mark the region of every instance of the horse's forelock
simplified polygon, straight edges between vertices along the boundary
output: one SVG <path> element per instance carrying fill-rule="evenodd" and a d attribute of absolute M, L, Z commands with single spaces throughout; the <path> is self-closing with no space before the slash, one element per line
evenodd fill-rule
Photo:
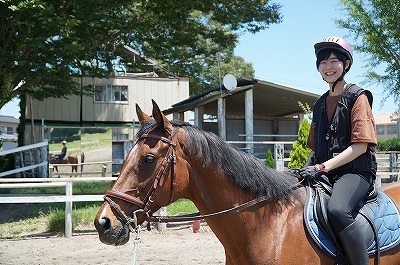
<path fill-rule="evenodd" d="M 141 126 L 139 130 L 136 135 L 136 138 L 139 138 L 150 131 L 151 130 L 157 126 L 157 125 L 156 121 L 152 119 L 153 120 L 146 120 L 141 122 Z"/>

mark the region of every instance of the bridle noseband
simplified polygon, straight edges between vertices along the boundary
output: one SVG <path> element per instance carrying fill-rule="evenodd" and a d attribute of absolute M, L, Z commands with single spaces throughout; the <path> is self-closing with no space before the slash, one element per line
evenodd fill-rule
<path fill-rule="evenodd" d="M 168 144 L 168 150 L 156 175 L 155 175 L 153 183 L 143 200 L 138 197 L 133 196 L 114 189 L 107 190 L 104 199 L 116 213 L 120 221 L 129 227 L 130 231 L 134 232 L 134 227 L 132 227 L 132 223 L 137 227 L 137 213 L 144 213 L 146 216 L 146 220 L 152 219 L 151 206 L 154 202 L 157 193 L 157 189 L 162 186 L 168 174 L 168 170 L 171 169 L 171 189 L 169 203 L 171 203 L 175 182 L 175 174 L 176 158 L 175 151 L 179 127 L 176 127 L 171 134 L 169 138 L 149 133 L 148 134 L 144 134 L 137 139 L 135 145 L 141 140 L 149 138 L 153 138 Z M 126 216 L 117 206 L 113 199 L 119 199 L 135 205 L 139 207 L 139 209 L 133 212 L 133 217 Z"/>

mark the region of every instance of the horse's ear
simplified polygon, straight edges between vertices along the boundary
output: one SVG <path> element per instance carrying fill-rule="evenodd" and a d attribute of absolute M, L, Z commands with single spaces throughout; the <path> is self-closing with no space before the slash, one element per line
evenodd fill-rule
<path fill-rule="evenodd" d="M 136 110 L 137 116 L 139 120 L 140 124 L 141 123 L 146 120 L 150 120 L 151 118 L 151 117 L 144 113 L 141 109 L 137 103 L 136 106 Z"/>
<path fill-rule="evenodd" d="M 172 125 L 170 122 L 161 111 L 158 106 L 156 102 L 153 100 L 152 99 L 153 106 L 153 110 L 152 115 L 154 119 L 155 119 L 157 123 L 159 128 L 167 130 L 170 134 L 172 131 Z"/>

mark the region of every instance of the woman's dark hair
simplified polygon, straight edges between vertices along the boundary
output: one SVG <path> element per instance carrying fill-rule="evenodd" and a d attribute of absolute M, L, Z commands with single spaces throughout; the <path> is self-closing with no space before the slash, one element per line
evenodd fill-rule
<path fill-rule="evenodd" d="M 346 66 L 346 62 L 347 58 L 345 54 L 336 50 L 330 49 L 324 49 L 318 53 L 316 63 L 317 69 L 318 69 L 321 62 L 321 61 L 326 60 L 327 60 L 332 53 L 334 53 L 338 59 L 338 60 L 342 62 L 344 67 Z M 346 68 L 345 71 L 346 72 L 347 72 Z"/>

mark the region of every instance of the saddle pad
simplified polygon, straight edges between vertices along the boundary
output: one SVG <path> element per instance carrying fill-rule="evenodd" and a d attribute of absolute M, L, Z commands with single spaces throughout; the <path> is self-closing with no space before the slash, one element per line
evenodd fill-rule
<path fill-rule="evenodd" d="M 400 243 L 400 213 L 396 206 L 389 196 L 379 190 L 377 200 L 368 204 L 364 205 L 375 225 L 378 235 L 381 252 L 386 251 L 395 247 Z M 307 192 L 307 200 L 304 209 L 304 222 L 309 234 L 314 241 L 324 252 L 333 257 L 335 257 L 337 248 L 334 242 L 320 229 L 315 221 L 313 212 L 314 200 L 314 194 L 309 185 L 306 186 Z M 374 241 L 368 248 L 369 255 L 375 254 L 376 250 L 376 245 Z"/>

